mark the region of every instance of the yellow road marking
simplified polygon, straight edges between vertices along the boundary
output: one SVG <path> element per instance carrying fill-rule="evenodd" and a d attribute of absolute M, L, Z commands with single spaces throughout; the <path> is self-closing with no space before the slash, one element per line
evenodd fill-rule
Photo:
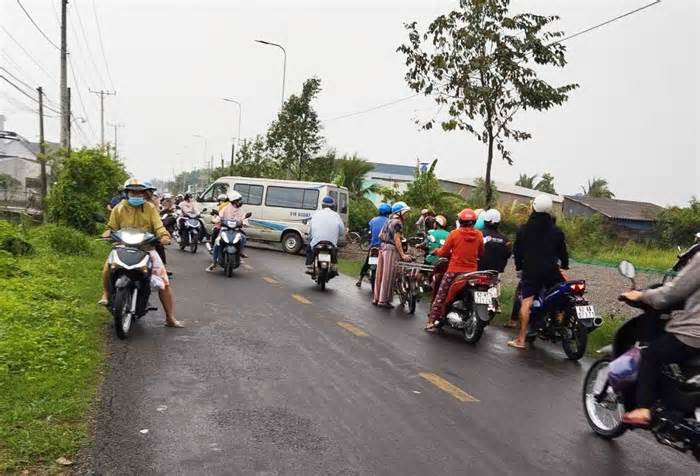
<path fill-rule="evenodd" d="M 253 270 L 255 269 L 251 266 L 247 264 L 243 264 L 243 267 L 247 270 Z"/>
<path fill-rule="evenodd" d="M 452 384 L 443 378 L 433 373 L 423 372 L 418 375 L 423 378 L 460 401 L 465 402 L 478 402 L 479 400 L 464 391 L 458 387 Z"/>
<path fill-rule="evenodd" d="M 360 328 L 351 323 L 344 321 L 340 321 L 336 323 L 338 324 L 337 325 L 343 328 L 355 336 L 360 337 L 368 336 L 368 334 Z"/>
<path fill-rule="evenodd" d="M 278 284 L 278 281 L 270 277 L 263 277 L 263 280 L 270 284 Z"/>
<path fill-rule="evenodd" d="M 303 296 L 299 294 L 292 294 L 292 298 L 299 302 L 303 304 L 311 304 L 311 301 L 310 301 Z"/>

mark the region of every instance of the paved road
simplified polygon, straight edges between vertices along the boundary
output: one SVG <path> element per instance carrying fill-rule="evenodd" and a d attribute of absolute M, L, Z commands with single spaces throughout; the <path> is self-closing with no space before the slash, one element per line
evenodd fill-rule
<path fill-rule="evenodd" d="M 163 329 L 159 313 L 147 316 L 128 341 L 111 343 L 110 367 L 97 413 L 94 444 L 83 456 L 79 472 L 93 474 L 291 474 L 296 475 L 559 474 L 697 474 L 699 468 L 690 457 L 662 447 L 641 433 L 628 433 L 616 442 L 605 442 L 590 433 L 580 408 L 580 388 L 586 365 L 568 362 L 556 348 L 541 348 L 522 353 L 505 347 L 509 334 L 490 327 L 477 347 L 470 347 L 456 335 L 433 335 L 422 332 L 424 309 L 411 318 L 399 310 L 387 311 L 370 306 L 367 291 L 354 288 L 352 279 L 342 276 L 332 281 L 326 293 L 318 292 L 303 271 L 301 259 L 270 251 L 250 250 L 249 265 L 230 279 L 203 271 L 207 257 L 170 251 L 179 317 L 189 326 L 181 330 Z"/>

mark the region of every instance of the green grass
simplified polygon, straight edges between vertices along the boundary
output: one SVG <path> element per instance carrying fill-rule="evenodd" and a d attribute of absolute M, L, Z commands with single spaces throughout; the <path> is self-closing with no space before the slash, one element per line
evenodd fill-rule
<path fill-rule="evenodd" d="M 359 277 L 360 271 L 364 262 L 364 259 L 354 259 L 338 258 L 337 268 L 339 272 L 347 275 L 356 279 Z"/>
<path fill-rule="evenodd" d="M 3 252 L 0 266 L 0 473 L 17 471 L 25 467 L 36 469 L 50 467 L 60 455 L 71 459 L 87 438 L 88 426 L 85 415 L 93 399 L 104 357 L 103 347 L 106 312 L 95 304 L 100 294 L 100 272 L 107 250 L 99 244 L 87 243 L 89 256 L 60 255 L 50 249 L 44 228 L 29 232 L 29 240 L 35 247 L 34 255 L 14 258 Z"/>
<path fill-rule="evenodd" d="M 677 258 L 677 250 L 673 249 L 667 249 L 655 248 L 635 243 L 629 242 L 623 245 L 606 246 L 598 247 L 574 248 L 572 252 L 573 257 L 578 261 L 604 265 L 615 266 L 622 260 L 627 260 L 632 262 L 639 268 L 660 271 L 664 271 L 670 268 L 675 262 Z"/>

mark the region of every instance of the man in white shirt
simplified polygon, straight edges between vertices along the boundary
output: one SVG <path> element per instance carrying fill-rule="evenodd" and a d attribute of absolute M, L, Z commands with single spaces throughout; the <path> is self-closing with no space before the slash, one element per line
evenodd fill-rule
<path fill-rule="evenodd" d="M 325 196 L 322 201 L 322 209 L 314 214 L 309 223 L 308 233 L 309 237 L 309 244 L 306 250 L 306 262 L 307 272 L 312 272 L 314 256 L 314 246 L 323 241 L 329 242 L 337 247 L 338 240 L 345 235 L 345 227 L 338 213 L 334 212 L 335 200 L 330 196 Z"/>

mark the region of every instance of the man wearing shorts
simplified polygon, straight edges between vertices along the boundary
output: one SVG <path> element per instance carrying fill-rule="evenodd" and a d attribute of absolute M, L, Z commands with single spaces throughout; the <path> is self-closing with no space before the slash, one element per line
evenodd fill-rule
<path fill-rule="evenodd" d="M 526 224 L 522 225 L 517 233 L 513 250 L 516 269 L 521 276 L 520 291 L 522 299 L 520 310 L 520 328 L 518 336 L 515 340 L 508 342 L 508 345 L 517 348 L 525 348 L 525 339 L 528 329 L 531 307 L 535 296 L 540 293 L 542 289 L 548 289 L 558 283 L 563 281 L 562 270 L 568 269 L 569 261 L 564 233 L 555 225 L 552 213 L 553 204 L 551 198 L 545 195 L 539 195 L 533 202 L 533 211 Z"/>

